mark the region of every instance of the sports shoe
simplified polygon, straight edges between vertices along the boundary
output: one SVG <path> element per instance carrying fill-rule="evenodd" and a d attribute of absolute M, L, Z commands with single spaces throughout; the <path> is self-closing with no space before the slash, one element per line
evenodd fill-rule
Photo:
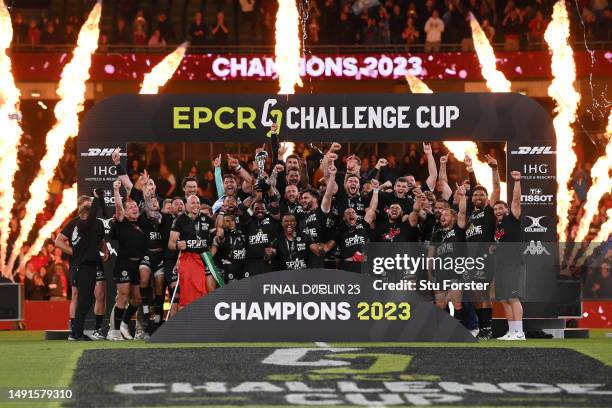
<path fill-rule="evenodd" d="M 149 338 L 150 336 L 145 330 L 141 329 L 137 329 L 134 338 L 134 340 L 145 340 Z"/>
<path fill-rule="evenodd" d="M 104 340 L 106 339 L 102 334 L 100 330 L 94 330 L 94 331 L 90 337 L 94 340 Z"/>
<path fill-rule="evenodd" d="M 491 340 L 492 338 L 492 334 L 491 330 L 487 329 L 484 329 L 479 332 L 478 336 L 477 336 L 479 340 Z"/>
<path fill-rule="evenodd" d="M 513 333 L 509 331 L 504 335 L 502 336 L 497 338 L 497 340 L 511 340 Z"/>
<path fill-rule="evenodd" d="M 119 330 L 114 329 L 110 329 L 108 332 L 106 339 L 108 340 L 115 341 L 123 341 L 124 339 L 121 334 Z"/>
<path fill-rule="evenodd" d="M 526 340 L 525 333 L 521 331 L 522 332 L 518 332 L 516 331 L 512 333 L 511 338 L 509 338 L 509 340 L 516 341 L 524 341 Z"/>
<path fill-rule="evenodd" d="M 69 335 L 67 339 L 69 341 L 74 341 L 76 340 L 76 336 L 75 338 L 72 333 L 70 334 Z"/>
<path fill-rule="evenodd" d="M 477 327 L 476 329 L 470 330 L 470 332 L 474 337 L 478 337 L 479 331 L 479 330 Z"/>
<path fill-rule="evenodd" d="M 124 322 L 121 322 L 120 328 L 120 332 L 123 337 L 128 340 L 133 340 L 133 338 L 130 333 L 128 324 Z"/>
<path fill-rule="evenodd" d="M 81 335 L 74 340 L 76 341 L 93 341 L 93 339 L 88 336 L 84 334 Z"/>

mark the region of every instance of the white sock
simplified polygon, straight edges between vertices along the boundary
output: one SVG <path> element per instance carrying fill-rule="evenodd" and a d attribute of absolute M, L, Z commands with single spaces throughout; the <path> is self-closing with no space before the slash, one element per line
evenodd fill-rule
<path fill-rule="evenodd" d="M 508 328 L 509 326 L 508 332 L 511 333 L 515 330 L 514 327 L 514 323 L 516 322 L 508 320 Z"/>
<path fill-rule="evenodd" d="M 516 333 L 517 332 L 523 332 L 523 324 L 522 320 L 518 320 L 520 321 L 515 321 L 515 325 L 514 325 Z"/>

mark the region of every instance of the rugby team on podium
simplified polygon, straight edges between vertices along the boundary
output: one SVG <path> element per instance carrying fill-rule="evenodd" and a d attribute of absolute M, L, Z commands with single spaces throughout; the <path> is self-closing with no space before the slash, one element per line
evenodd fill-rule
<path fill-rule="evenodd" d="M 443 255 L 458 251 L 458 242 L 470 242 L 470 257 L 493 252 L 492 242 L 521 242 L 520 172 L 510 172 L 514 183 L 510 204 L 499 200 L 500 182 L 496 159 L 486 155 L 493 177 L 493 191 L 489 192 L 477 182 L 470 156 L 463 159 L 470 178 L 452 190 L 448 183 L 447 172 L 448 155 L 440 157 L 439 168 L 429 144 L 423 143 L 429 175 L 424 183 L 418 183 L 413 175 L 405 174 L 391 182 L 379 183 L 388 161 L 382 157 L 366 178 L 362 177 L 360 157 L 353 155 L 346 159 L 346 172 L 339 172 L 335 165 L 341 145 L 331 143 L 320 163 L 323 178 L 320 189 L 310 188 L 308 171 L 299 156 L 290 155 L 283 161 L 284 149 L 273 132 L 271 170 L 268 174 L 259 167 L 267 155 L 264 146 L 256 150 L 252 172 L 247 171 L 236 158 L 227 155 L 228 174 L 221 174 L 221 156 L 215 158 L 213 165 L 218 179 L 218 199 L 213 203 L 197 195 L 198 179 L 186 176 L 182 181 L 184 196 L 162 201 L 156 195 L 154 180 L 144 171 L 134 185 L 121 162 L 120 149 L 115 150 L 112 159 L 117 168 L 118 178 L 112 185 L 115 205 L 108 238 L 115 240 L 117 253 L 113 273 L 117 293 L 107 336 L 102 335 L 106 285 L 103 264 L 109 257 L 104 224 L 98 216 L 105 211 L 101 190 L 94 191 L 94 197 L 80 196 L 78 204 L 78 215 L 66 225 L 57 239 L 57 245 L 71 257 L 70 278 L 73 289 L 70 340 L 104 339 L 117 340 L 145 338 L 163 322 L 163 307 L 167 289 L 171 304 L 169 315 L 221 285 L 271 271 L 313 268 L 336 268 L 360 273 L 364 262 L 363 246 L 367 242 L 422 242 L 428 255 Z M 445 310 L 452 301 L 455 318 L 481 339 L 491 339 L 491 296 L 502 302 L 510 328 L 502 340 L 523 340 L 520 278 L 521 252 L 469 279 L 496 283 L 494 292 L 484 291 L 466 302 L 460 291 L 438 291 L 433 294 L 436 305 Z M 84 335 L 84 319 L 95 299 L 96 327 L 91 337 Z M 424 278 L 434 281 L 462 278 L 458 275 L 424 270 Z M 132 335 L 128 324 L 136 313 L 136 332 Z"/>

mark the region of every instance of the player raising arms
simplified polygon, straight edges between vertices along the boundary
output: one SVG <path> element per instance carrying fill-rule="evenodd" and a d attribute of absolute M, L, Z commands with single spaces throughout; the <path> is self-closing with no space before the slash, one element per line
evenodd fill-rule
<path fill-rule="evenodd" d="M 465 230 L 467 223 L 466 209 L 467 205 L 466 192 L 464 186 L 459 186 L 457 190 L 459 209 L 458 214 L 450 208 L 445 208 L 440 210 L 440 228 L 435 231 L 432 237 L 432 244 L 429 248 L 429 257 L 451 257 L 456 260 L 459 257 L 465 256 Z M 464 324 L 464 315 L 462 305 L 462 292 L 458 290 L 439 290 L 434 292 L 436 305 L 442 309 L 446 309 L 449 299 L 452 303 L 454 308 L 454 315 L 455 319 Z M 440 283 L 440 287 L 444 288 L 443 281 L 453 282 L 457 282 L 460 277 L 455 271 L 444 269 L 433 271 L 431 265 L 429 265 L 428 273 L 430 281 L 434 281 Z"/>
<path fill-rule="evenodd" d="M 139 283 L 140 279 L 139 272 L 139 264 L 145 252 L 145 234 L 138 224 L 139 212 L 138 204 L 134 201 L 128 200 L 124 208 L 120 193 L 121 181 L 117 180 L 113 184 L 115 203 L 115 218 L 111 227 L 110 237 L 118 241 L 117 257 L 114 269 L 113 276 L 117 289 L 117 295 L 114 310 L 114 323 L 106 338 L 110 340 L 134 339 L 130 334 L 128 324 L 141 302 Z"/>
<path fill-rule="evenodd" d="M 498 201 L 494 203 L 494 211 L 497 222 L 495 232 L 495 240 L 498 244 L 495 251 L 495 289 L 496 299 L 502 303 L 509 328 L 508 332 L 497 340 L 526 340 L 522 325 L 523 311 L 520 299 L 524 294 L 525 267 L 522 257 L 522 252 L 517 242 L 522 242 L 521 225 L 521 187 L 520 183 L 521 173 L 512 170 L 511 175 L 514 183 L 510 208 L 506 202 Z"/>
<path fill-rule="evenodd" d="M 493 279 L 491 257 L 488 257 L 489 247 L 494 240 L 495 228 L 497 223 L 491 203 L 495 203 L 499 200 L 501 188 L 497 162 L 493 157 L 486 154 L 485 158 L 492 171 L 493 190 L 489 201 L 487 197 L 487 189 L 479 184 L 473 190 L 472 195 L 473 211 L 469 216 L 466 234 L 466 241 L 468 245 L 468 256 L 474 259 L 482 257 L 487 259 L 484 270 L 478 271 L 474 274 L 468 274 L 469 279 L 490 283 Z M 484 340 L 492 339 L 492 309 L 489 290 L 471 293 L 475 300 L 474 305 L 478 319 L 479 332 L 478 337 Z"/>
<path fill-rule="evenodd" d="M 215 282 L 211 272 L 206 270 L 201 255 L 208 250 L 212 241 L 211 230 L 214 226 L 214 222 L 211 218 L 201 214 L 199 198 L 195 195 L 187 197 L 186 212 L 175 219 L 168 243 L 169 250 L 181 250 L 178 262 L 178 285 L 180 289 L 179 309 L 183 307 L 214 290 Z"/>

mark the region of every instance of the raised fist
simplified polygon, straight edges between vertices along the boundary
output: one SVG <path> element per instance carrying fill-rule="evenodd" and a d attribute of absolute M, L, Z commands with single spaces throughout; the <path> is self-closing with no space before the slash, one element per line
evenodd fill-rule
<path fill-rule="evenodd" d="M 496 159 L 492 157 L 493 156 L 487 154 L 486 156 L 485 154 L 485 159 L 490 167 L 495 168 L 496 168 L 498 164 Z"/>
<path fill-rule="evenodd" d="M 112 152 L 111 156 L 112 160 L 115 165 L 118 165 L 120 162 L 120 155 L 121 149 L 122 148 L 118 147 Z"/>
<path fill-rule="evenodd" d="M 379 158 L 375 167 L 379 169 L 380 167 L 384 167 L 388 165 L 388 163 L 387 159 L 383 158 Z"/>
<path fill-rule="evenodd" d="M 521 179 L 521 173 L 517 171 L 512 171 L 510 174 L 514 181 L 520 181 Z"/>
<path fill-rule="evenodd" d="M 122 184 L 120 180 L 115 180 L 113 183 L 113 187 L 115 191 L 118 191 L 120 188 Z"/>
<path fill-rule="evenodd" d="M 329 152 L 335 152 L 341 150 L 341 145 L 339 143 L 335 142 L 333 142 L 329 149 Z"/>
<path fill-rule="evenodd" d="M 464 158 L 464 163 L 466 166 L 467 167 L 472 167 L 472 160 L 471 158 L 467 153 Z"/>
<path fill-rule="evenodd" d="M 220 154 L 215 158 L 213 160 L 213 165 L 215 168 L 219 168 L 221 165 L 221 154 Z"/>
<path fill-rule="evenodd" d="M 331 176 L 335 176 L 337 172 L 337 168 L 332 164 L 331 166 L 330 164 L 329 170 L 328 168 L 329 172 L 329 173 Z"/>
<path fill-rule="evenodd" d="M 276 164 L 273 171 L 276 173 L 280 173 L 284 171 L 285 169 L 283 165 L 281 164 Z"/>
<path fill-rule="evenodd" d="M 440 159 L 440 164 L 446 164 L 448 161 L 448 153 L 447 155 L 441 156 Z"/>
<path fill-rule="evenodd" d="M 227 157 L 228 167 L 233 170 L 235 170 L 239 168 L 240 166 L 238 159 L 237 159 L 233 157 L 228 154 Z"/>
<path fill-rule="evenodd" d="M 424 142 L 423 145 L 424 153 L 427 155 L 431 155 L 432 153 L 431 145 L 428 143 Z"/>
<path fill-rule="evenodd" d="M 278 133 L 278 125 L 275 123 L 274 122 L 271 126 L 271 130 L 274 134 Z"/>

